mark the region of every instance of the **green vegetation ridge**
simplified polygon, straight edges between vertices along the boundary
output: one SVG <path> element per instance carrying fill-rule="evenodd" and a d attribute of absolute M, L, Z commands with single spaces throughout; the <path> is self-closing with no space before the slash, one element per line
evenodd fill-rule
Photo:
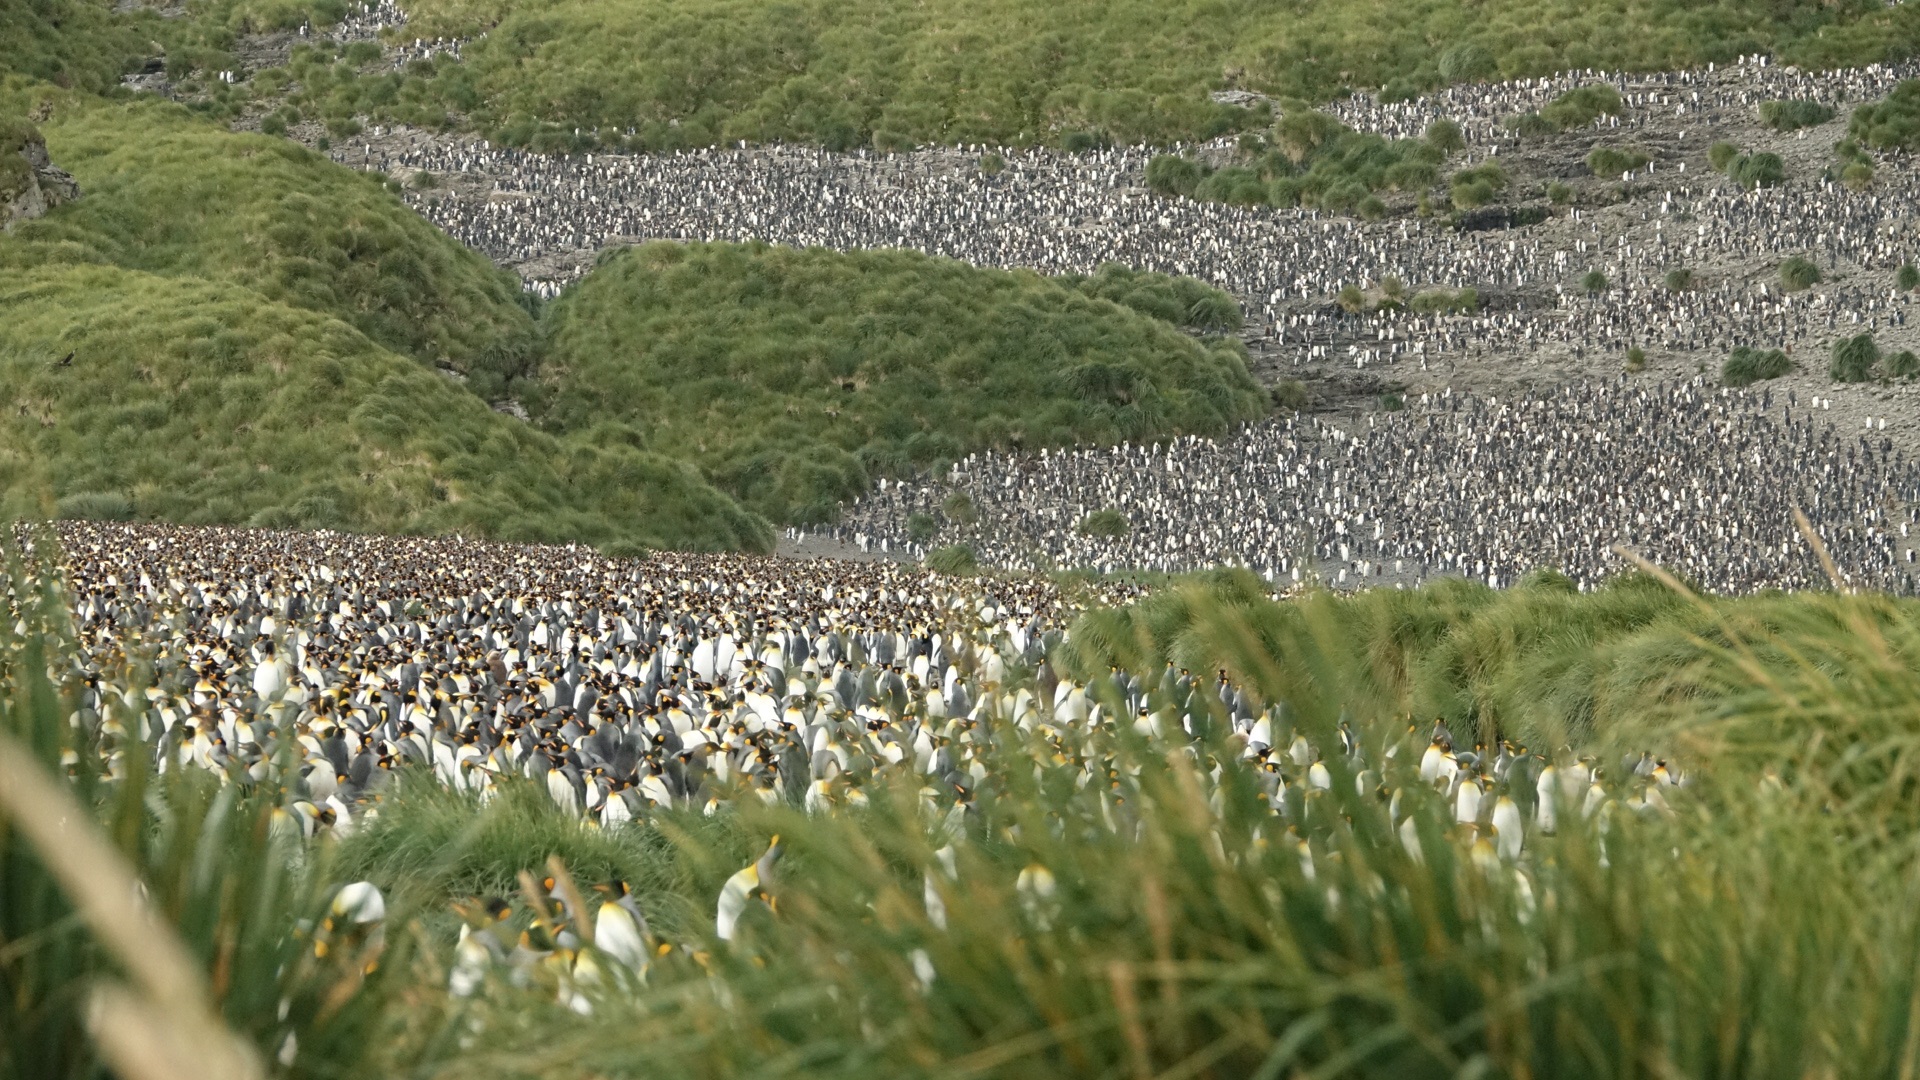
<path fill-rule="evenodd" d="M 85 196 L 0 238 L 0 362 L 10 406 L 0 418 L 0 498 L 17 513 L 40 513 L 49 494 L 62 514 L 289 527 L 330 527 L 398 532 L 457 531 L 521 540 L 582 541 L 615 550 L 767 548 L 770 528 L 679 461 L 640 449 L 636 433 L 614 424 L 558 439 L 488 408 L 530 366 L 535 324 L 515 280 L 415 215 L 379 182 L 283 140 L 228 133 L 166 102 L 115 103 L 8 82 L 0 102 L 52 114 L 40 126 L 56 161 L 76 174 Z"/>
<path fill-rule="evenodd" d="M 936 467 L 978 449 L 1057 446 L 1146 438 L 1177 432 L 1219 433 L 1262 414 L 1266 405 L 1236 340 L 1199 340 L 1181 329 L 1224 330 L 1239 324 L 1239 308 L 1227 295 L 1192 281 L 1110 267 L 1091 277 L 1048 278 L 1028 271 L 991 271 L 906 251 L 835 252 L 752 245 L 657 243 L 606 256 L 592 274 L 549 306 L 545 317 L 544 396 L 535 417 L 558 431 L 577 431 L 611 418 L 641 428 L 654 448 L 696 461 L 717 484 L 772 521 L 828 521 L 837 502 L 865 490 L 871 478 Z"/>
<path fill-rule="evenodd" d="M 534 324 L 516 279 L 447 236 L 391 195 L 377 176 L 355 172 L 288 140 L 231 133 L 164 102 L 100 103 L 66 103 L 41 127 L 53 159 L 74 175 L 87 196 L 47 219 L 22 225 L 0 249 L 0 265 L 17 268 L 77 261 L 103 262 L 164 275 L 226 281 L 245 286 L 271 300 L 344 319 L 383 346 L 458 370 L 524 367 Z"/>
<path fill-rule="evenodd" d="M 1863 0 L 1826 4 L 1731 0 L 1706 6 L 1667 0 L 1496 0 L 1492 3 L 1313 0 L 1280 8 L 1255 4 L 1091 2 L 816 0 L 770 5 L 733 0 L 615 0 L 416 0 L 408 34 L 485 35 L 436 76 L 444 98 L 503 141 L 551 147 L 598 142 L 668 149 L 741 139 L 892 148 L 922 143 L 1051 144 L 1195 140 L 1266 122 L 1261 113 L 1212 104 L 1208 92 L 1231 87 L 1317 102 L 1359 87 L 1402 99 L 1448 83 L 1549 74 L 1566 69 L 1650 70 L 1696 66 L 1763 51 L 1806 66 L 1846 66 L 1905 56 L 1920 39 L 1920 14 Z"/>
<path fill-rule="evenodd" d="M 1570 69 L 1653 70 L 1698 66 L 1762 51 L 1807 67 L 1848 66 L 1904 58 L 1920 43 L 1920 12 L 1863 0 L 1727 0 L 1706 6 L 1673 0 L 1501 0 L 1479 5 L 1462 0 L 1306 0 L 1283 9 L 1254 4 L 991 0 L 986 1 L 810 0 L 770 5 L 733 0 L 415 0 L 404 36 L 467 36 L 464 61 L 433 60 L 404 73 L 358 75 L 354 63 L 310 71 L 300 108 L 344 125 L 356 109 L 377 119 L 470 125 L 498 141 L 550 150 L 614 146 L 670 150 L 742 139 L 890 149 L 926 143 L 1052 144 L 1079 148 L 1107 141 L 1163 144 L 1204 139 L 1268 123 L 1269 113 L 1211 102 L 1210 91 L 1236 88 L 1311 103 L 1366 89 L 1398 101 L 1451 83 L 1549 74 Z M 335 21 L 347 12 L 343 0 L 196 0 L 185 19 L 161 19 L 144 10 L 115 14 L 111 0 L 6 0 L 0 24 L 0 69 L 99 93 L 161 42 L 170 78 L 235 67 L 240 34 Z M 230 113 L 250 92 L 207 82 L 208 108 Z"/>
<path fill-rule="evenodd" d="M 1 238 L 0 360 L 18 393 L 0 427 L 13 460 L 4 491 L 18 509 L 46 491 L 67 515 L 410 531 L 464 530 L 502 538 L 586 542 L 608 547 L 765 548 L 773 521 L 822 521 L 878 476 L 908 474 L 986 447 L 1061 445 L 1191 431 L 1217 433 L 1265 408 L 1236 344 L 1199 337 L 1237 328 L 1241 312 L 1230 296 L 1192 281 L 1110 268 L 1087 278 L 990 271 L 898 251 L 849 254 L 721 245 L 659 245 L 617 256 L 540 317 L 513 279 L 416 216 L 379 177 L 356 173 L 285 140 L 226 132 L 172 103 L 105 101 L 10 81 L 0 104 L 49 116 L 41 125 L 55 160 L 76 174 L 86 196 Z M 488 406 L 518 398 L 545 430 L 527 428 Z M 26 139 L 33 128 L 17 119 L 6 130 Z"/>
<path fill-rule="evenodd" d="M 490 410 L 480 399 L 418 363 L 383 349 L 344 322 L 272 301 L 234 285 L 83 263 L 7 272 L 0 296 L 0 379 L 9 389 L 7 410 L 0 417 L 0 497 L 17 512 L 38 510 L 37 494 L 117 496 L 129 516 L 183 522 L 407 532 L 457 531 L 506 539 L 587 542 L 618 550 L 667 546 L 718 549 L 766 547 L 766 526 L 681 464 L 609 438 L 561 440 Z M 109 502 L 81 499 L 79 510 Z"/>

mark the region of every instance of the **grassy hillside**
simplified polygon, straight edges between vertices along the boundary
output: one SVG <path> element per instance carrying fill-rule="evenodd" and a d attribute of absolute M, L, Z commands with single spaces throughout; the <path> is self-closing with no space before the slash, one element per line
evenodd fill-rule
<path fill-rule="evenodd" d="M 275 301 L 342 318 L 385 347 L 460 370 L 512 374 L 524 365 L 533 324 L 515 279 L 418 217 L 375 177 L 348 169 L 285 139 L 233 134 L 164 103 L 87 103 L 68 99 L 41 125 L 52 159 L 75 175 L 86 197 L 43 220 L 20 227 L 0 249 L 0 265 L 24 266 L 81 260 L 101 261 L 158 274 L 234 282 Z"/>
<path fill-rule="evenodd" d="M 1238 323 L 1237 306 L 1198 283 L 1114 270 L 1087 281 L 987 270 L 907 252 L 839 253 L 748 245 L 654 243 L 612 256 L 547 310 L 543 421 L 558 430 L 576 430 L 608 418 L 634 423 L 659 452 L 686 456 L 753 509 L 777 521 L 818 521 L 878 475 L 898 475 L 985 447 L 1036 447 L 1146 437 L 1169 431 L 1219 432 L 1262 411 L 1262 398 L 1234 346 L 1196 341 L 1174 322 Z"/>
<path fill-rule="evenodd" d="M 114 104 L 55 94 L 53 116 L 42 125 L 52 157 L 80 180 L 84 198 L 0 238 L 0 372 L 9 391 L 0 424 L 0 490 L 16 512 L 38 510 L 49 495 L 63 514 L 411 532 L 456 530 L 506 538 L 578 541 L 609 547 L 759 548 L 771 542 L 766 525 L 676 460 L 640 450 L 636 433 L 616 423 L 583 425 L 564 439 L 541 433 L 488 408 L 530 365 L 534 322 L 513 279 L 419 218 L 376 179 L 339 167 L 286 140 L 229 134 L 164 103 Z M 427 362 L 468 374 L 463 388 Z"/>
<path fill-rule="evenodd" d="M 295 96 L 303 111 L 344 127 L 354 113 L 418 123 L 468 122 L 499 140 L 547 149 L 616 145 L 661 149 L 744 139 L 890 148 L 928 142 L 1061 143 L 1193 140 L 1267 122 L 1265 114 L 1212 104 L 1210 89 L 1243 88 L 1320 101 L 1359 87 L 1402 97 L 1448 83 L 1587 67 L 1657 69 L 1768 51 L 1805 66 L 1843 66 L 1904 57 L 1920 45 L 1920 13 L 1867 0 L 1726 0 L 1706 6 L 1673 0 L 1497 0 L 1483 5 L 1460 0 L 1310 0 L 1287 6 L 1184 0 L 1175 4 L 940 0 L 807 0 L 775 5 L 725 0 L 416 0 L 408 34 L 475 36 L 464 63 L 434 62 L 405 73 L 353 79 L 346 67 L 313 67 Z M 112 0 L 0 0 L 0 69 L 94 92 L 110 88 L 127 65 L 163 47 L 174 80 L 235 65 L 236 34 L 339 19 L 344 0 L 199 0 L 185 18 L 161 19 L 146 11 L 114 14 Z M 210 83 L 206 111 L 231 113 L 248 92 Z"/>
<path fill-rule="evenodd" d="M 1089 279 L 990 272 L 901 252 L 854 255 L 736 247 L 659 245 L 614 258 L 550 312 L 548 358 L 537 382 L 534 317 L 512 278 L 411 213 L 379 179 L 341 168 L 286 140 L 227 133 L 173 105 L 37 93 L 15 82 L 4 100 L 51 115 L 40 125 L 54 159 L 77 176 L 85 197 L 0 239 L 10 363 L 24 380 L 10 441 L 56 498 L 95 494 L 144 518 L 412 529 L 464 528 L 502 536 L 702 547 L 759 546 L 764 525 L 674 462 L 691 462 L 764 516 L 819 521 L 876 475 L 909 472 L 984 446 L 1051 445 L 1223 428 L 1260 412 L 1262 398 L 1232 346 L 1204 344 L 1186 331 L 1228 330 L 1240 317 L 1230 297 L 1194 282 L 1111 269 Z M 362 444 L 367 417 L 397 439 L 416 434 L 434 444 L 379 446 L 420 468 L 404 477 L 369 465 Z M 535 436 L 485 407 L 510 394 L 526 399 L 550 433 Z M 288 367 L 333 378 L 297 383 L 290 399 L 254 400 L 257 384 Z M 467 377 L 465 390 L 432 373 L 429 363 Z M 278 417 L 256 433 L 248 408 Z M 72 368 L 49 366 L 77 348 Z M 404 355 L 425 363 L 389 370 Z"/>
<path fill-rule="evenodd" d="M 468 48 L 465 65 L 444 65 L 437 79 L 447 100 L 496 137 L 548 147 L 621 138 L 652 148 L 780 138 L 842 147 L 930 142 L 1055 143 L 1078 133 L 1122 142 L 1195 140 L 1262 119 L 1209 102 L 1207 91 L 1231 86 L 1317 101 L 1351 88 L 1391 88 L 1395 96 L 1474 78 L 1534 75 L 1581 67 L 1653 69 L 1700 64 L 1758 51 L 1778 52 L 1790 61 L 1830 66 L 1905 56 L 1920 39 L 1920 13 L 1875 2 L 1586 0 L 1312 0 L 1284 5 L 1206 0 L 1035 3 L 1030 0 L 806 0 L 774 5 L 736 0 L 414 0 L 412 33 L 488 35 Z"/>
<path fill-rule="evenodd" d="M 499 537 L 713 548 L 751 547 L 766 543 L 764 526 L 682 466 L 623 444 L 603 430 L 593 443 L 555 439 L 499 414 L 441 375 L 378 346 L 344 322 L 271 301 L 233 285 L 92 265 L 10 270 L 0 282 L 0 379 L 9 389 L 0 418 L 0 485 L 17 513 L 48 490 L 72 512 L 173 520 L 409 532 L 457 530 Z"/>
<path fill-rule="evenodd" d="M 0 0 L 0 73 L 11 72 L 62 87 L 98 93 L 116 86 L 130 59 L 146 54 L 149 39 L 161 31 L 161 20 L 149 13 L 116 14 L 107 0 Z"/>

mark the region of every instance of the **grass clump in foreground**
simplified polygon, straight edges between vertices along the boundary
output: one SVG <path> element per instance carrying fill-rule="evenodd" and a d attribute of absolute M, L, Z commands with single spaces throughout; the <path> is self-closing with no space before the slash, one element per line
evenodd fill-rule
<path fill-rule="evenodd" d="M 1254 574 L 1222 570 L 1184 578 L 1185 588 L 1163 589 L 1129 607 L 1089 613 L 1073 629 L 1072 638 L 1093 664 L 1113 662 L 1126 669 L 1155 670 L 1167 664 L 1195 671 L 1240 670 L 1259 656 L 1353 655 L 1341 685 L 1343 702 L 1360 714 L 1394 714 L 1447 722 L 1459 739 L 1489 744 L 1504 737 L 1535 747 L 1588 744 L 1634 727 L 1648 712 L 1710 713 L 1722 704 L 1701 699 L 1705 667 L 1729 648 L 1732 635 L 1753 641 L 1750 650 L 1764 668 L 1797 670 L 1794 641 L 1767 637 L 1785 626 L 1816 639 L 1842 631 L 1823 614 L 1831 606 L 1816 596 L 1773 594 L 1695 603 L 1645 574 L 1623 575 L 1597 591 L 1581 593 L 1563 575 L 1543 570 L 1502 591 L 1462 579 L 1446 579 L 1412 590 L 1377 589 L 1351 594 L 1309 593 L 1298 599 L 1273 600 Z M 1920 602 L 1889 599 L 1860 600 L 1878 628 L 1920 626 Z M 1211 620 L 1217 608 L 1227 610 L 1251 635 L 1224 645 Z M 1713 678 L 1739 681 L 1740 673 L 1719 672 Z"/>
<path fill-rule="evenodd" d="M 546 310 L 546 408 L 536 418 L 557 431 L 577 431 L 605 421 L 630 422 L 645 430 L 649 447 L 689 458 L 752 510 L 781 523 L 827 521 L 839 501 L 863 491 L 871 478 L 936 466 L 982 448 L 1041 447 L 1146 438 L 1169 432 L 1217 433 L 1261 414 L 1265 405 L 1236 342 L 1198 340 L 1182 330 L 1236 325 L 1239 311 L 1225 295 L 1193 282 L 1111 268 L 1089 278 L 1049 279 L 1030 272 L 992 271 L 903 251 L 844 253 L 742 245 L 658 243 L 615 254 Z"/>
<path fill-rule="evenodd" d="M 137 716 L 127 716 L 126 755 L 106 770 L 97 727 L 83 740 L 52 711 L 60 698 L 47 673 L 73 671 L 63 613 L 16 574 L 0 574 L 0 734 L 0 943 L 0 1032 L 0 1078 L 78 1078 L 102 1075 L 101 1046 L 119 1074 L 182 1080 L 194 1076 L 247 1080 L 291 1046 L 338 1069 L 365 1063 L 391 1018 L 382 1009 L 416 960 L 404 935 L 387 941 L 384 969 L 363 967 L 373 956 L 355 947 L 320 958 L 302 928 L 319 926 L 331 895 L 332 852 L 306 849 L 274 786 L 225 784 L 217 774 L 189 768 L 153 775 Z M 83 751 L 63 762 L 63 750 Z"/>
<path fill-rule="evenodd" d="M 1256 702 L 1275 703 L 1273 735 L 1326 747 L 1324 787 L 1281 752 L 1274 773 L 1250 763 L 1209 686 L 1186 693 L 1171 671 L 1141 668 L 1151 711 L 1198 722 L 1163 739 L 1128 724 L 1020 726 L 997 712 L 966 728 L 986 769 L 964 814 L 910 784 L 876 786 L 868 809 L 820 814 L 746 798 L 716 817 L 673 811 L 613 830 L 588 829 L 555 809 L 543 790 L 509 779 L 489 803 L 407 776 L 353 837 L 304 843 L 277 824 L 274 786 L 216 785 L 194 771 L 102 777 L 94 728 L 70 726 L 57 691 L 79 685 L 50 616 L 1 612 L 0 746 L 50 780 L 70 748 L 79 760 L 72 786 L 140 874 L 168 937 L 207 978 L 192 995 L 270 1062 L 297 1036 L 290 1074 L 873 1078 L 1154 1076 L 1206 1062 L 1221 1076 L 1456 1077 L 1465 1062 L 1486 1076 L 1895 1076 L 1915 1039 L 1920 913 L 1912 906 L 1914 714 L 1920 707 L 1916 607 L 1875 597 L 1805 595 L 1703 607 L 1669 592 L 1664 604 L 1698 611 L 1684 657 L 1651 646 L 1619 652 L 1617 726 L 1574 744 L 1610 770 L 1622 747 L 1658 746 L 1693 778 L 1655 804 L 1618 799 L 1582 813 L 1583 791 L 1557 801 L 1557 825 L 1508 858 L 1455 824 L 1451 805 L 1418 778 L 1426 725 L 1411 733 L 1392 641 L 1446 629 L 1445 616 L 1355 625 L 1337 597 L 1310 597 L 1287 626 L 1272 625 L 1249 597 L 1218 589 L 1160 600 L 1185 610 L 1184 642 L 1221 659 Z M 0 1076 L 92 1076 L 80 991 L 123 959 L 115 938 L 75 917 L 75 896 L 135 894 L 123 881 L 59 878 L 66 851 L 12 826 L 0 832 L 7 1031 Z M 520 871 L 542 872 L 552 855 L 583 885 L 616 875 L 633 884 L 661 942 L 644 984 L 609 975 L 579 990 L 589 1016 L 556 1000 L 554 967 L 539 965 L 522 988 L 497 967 L 471 999 L 447 994 L 452 901 L 512 893 Z M 384 946 L 361 936 L 316 957 L 295 920 L 318 920 L 337 885 L 360 877 L 386 890 Z M 715 937 L 714 897 L 777 834 L 788 853 L 772 883 L 778 910 L 753 906 L 728 943 Z M 1065 671 L 1085 663 L 1091 698 L 1113 705 L 1108 663 L 1127 658 L 1076 632 Z M 1566 600 L 1576 625 L 1619 624 L 1624 613 L 1603 595 Z M 1361 775 L 1338 748 L 1345 732 L 1376 769 Z M 126 760 L 139 761 L 138 724 L 123 724 Z M 1512 641 L 1490 624 L 1470 638 Z"/>

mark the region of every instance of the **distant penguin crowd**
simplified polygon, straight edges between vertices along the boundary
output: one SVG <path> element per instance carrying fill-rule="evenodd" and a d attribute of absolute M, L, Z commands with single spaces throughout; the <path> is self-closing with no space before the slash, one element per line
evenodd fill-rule
<path fill-rule="evenodd" d="M 358 168 L 465 178 L 481 185 L 465 194 L 443 186 L 409 193 L 411 204 L 454 236 L 523 274 L 530 289 L 550 297 L 591 267 L 604 246 L 653 239 L 750 241 L 841 250 L 906 248 L 982 266 L 1086 274 L 1108 263 L 1194 277 L 1234 294 L 1246 309 L 1248 342 L 1285 365 L 1444 372 L 1464 358 L 1552 353 L 1579 359 L 1645 350 L 1723 355 L 1738 346 L 1821 350 L 1838 337 L 1877 331 L 1905 342 L 1910 295 L 1895 288 L 1891 271 L 1920 257 L 1914 238 L 1920 207 L 1905 158 L 1884 154 L 1875 186 L 1856 192 L 1821 174 L 1793 174 L 1778 186 L 1746 190 L 1696 161 L 1656 160 L 1630 179 L 1640 195 L 1621 203 L 1566 207 L 1552 227 L 1460 231 L 1443 215 L 1368 220 L 1315 210 L 1231 205 L 1155 195 L 1145 187 L 1146 166 L 1159 149 L 1134 145 L 1067 154 L 1042 148 L 971 147 L 882 154 L 775 145 L 718 147 L 658 154 L 542 154 L 426 132 L 379 129 L 331 148 L 334 159 Z M 1754 58 L 1715 70 L 1634 75 L 1586 71 L 1545 79 L 1464 86 L 1399 104 L 1361 95 L 1331 108 L 1356 128 L 1409 137 L 1446 116 L 1463 122 L 1469 148 L 1449 170 L 1528 150 L 1501 121 L 1577 86 L 1604 83 L 1621 90 L 1622 112 L 1595 120 L 1595 132 L 1617 141 L 1650 124 L 1753 125 L 1757 105 L 1778 96 L 1842 105 L 1882 97 L 1920 64 L 1807 73 Z M 1418 310 L 1403 300 L 1350 311 L 1335 302 L 1344 287 L 1375 288 L 1391 281 L 1408 291 L 1476 289 L 1483 311 Z M 1835 282 L 1803 292 L 1783 290 L 1773 265 L 1792 255 L 1809 256 Z M 1684 287 L 1671 287 L 1668 273 L 1693 270 Z M 1596 270 L 1608 280 L 1604 290 L 1582 284 Z M 1003 164 L 985 171 L 978 162 L 990 151 Z M 1225 146 L 1195 151 L 1220 158 Z"/>
<path fill-rule="evenodd" d="M 1499 588 L 1541 568 L 1562 571 L 1585 590 L 1632 566 L 1614 551 L 1622 545 L 1709 591 L 1730 594 L 1831 585 L 1813 542 L 1801 530 L 1794 511 L 1803 513 L 1848 586 L 1911 595 L 1916 588 L 1914 539 L 1920 468 L 1881 433 L 1836 431 L 1817 402 L 1766 389 L 1726 390 L 1698 380 L 1650 386 L 1622 379 L 1507 399 L 1442 392 L 1345 426 L 1301 415 L 1268 419 L 1219 440 L 1187 437 L 1152 444 L 969 456 L 942 478 L 881 484 L 826 532 L 848 542 L 914 557 L 936 547 L 963 543 L 986 565 L 1032 569 L 1076 567 L 1182 572 L 1220 565 L 1246 566 L 1279 585 L 1318 580 L 1332 585 L 1413 584 L 1439 576 L 1468 577 Z M 1089 528 L 1089 517 L 1103 510 L 1120 515 L 1115 525 Z"/>

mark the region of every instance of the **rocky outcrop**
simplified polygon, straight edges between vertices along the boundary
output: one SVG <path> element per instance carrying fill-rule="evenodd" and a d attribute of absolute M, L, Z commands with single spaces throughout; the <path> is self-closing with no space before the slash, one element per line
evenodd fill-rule
<path fill-rule="evenodd" d="M 40 217 L 54 207 L 79 198 L 80 192 L 73 176 L 51 164 L 42 136 L 33 125 L 23 120 L 0 118 L 0 228 L 10 231 L 18 222 Z"/>
<path fill-rule="evenodd" d="M 1264 102 L 1273 101 L 1268 96 L 1254 92 L 1236 89 L 1212 91 L 1209 96 L 1214 103 L 1245 108 L 1253 108 Z"/>

